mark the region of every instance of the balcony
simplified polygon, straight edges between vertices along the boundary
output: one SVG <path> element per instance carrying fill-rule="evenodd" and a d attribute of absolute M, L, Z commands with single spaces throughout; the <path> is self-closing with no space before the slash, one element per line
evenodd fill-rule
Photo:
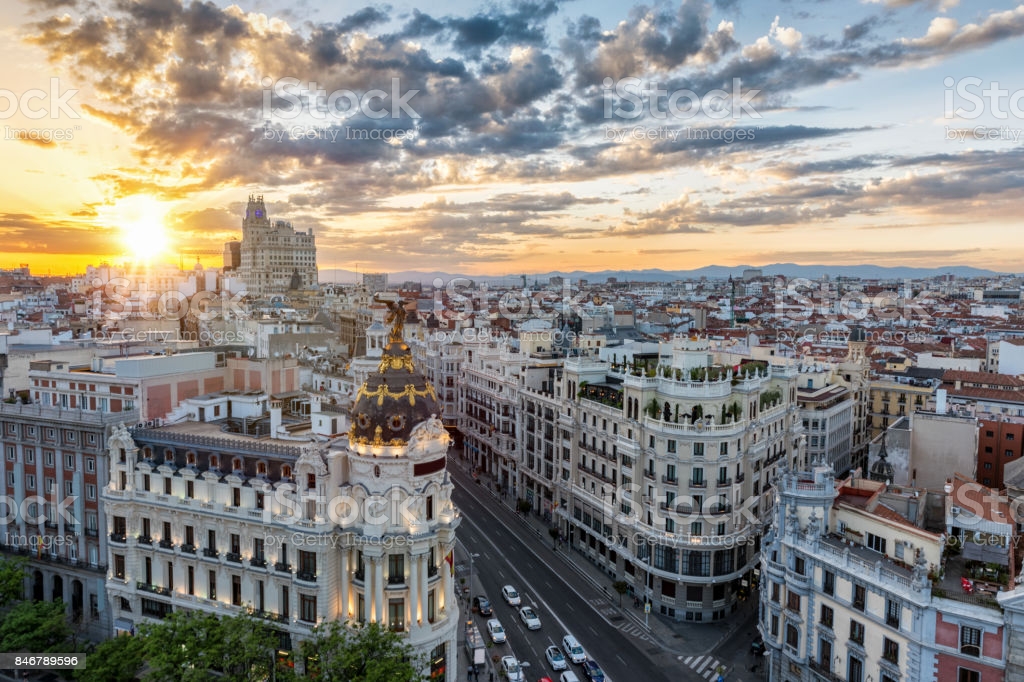
<path fill-rule="evenodd" d="M 716 481 L 716 485 L 719 487 L 724 487 L 731 486 L 733 482 L 731 478 L 721 478 Z"/>
<path fill-rule="evenodd" d="M 738 474 L 735 476 L 736 483 L 743 483 L 745 480 L 745 474 L 746 473 L 742 472 Z"/>
<path fill-rule="evenodd" d="M 816 674 L 819 678 L 828 682 L 846 682 L 846 679 L 834 673 L 827 667 L 813 660 L 808 662 L 810 670 Z"/>
<path fill-rule="evenodd" d="M 185 553 L 196 554 L 196 547 L 192 544 L 181 544 L 181 551 Z"/>
<path fill-rule="evenodd" d="M 211 558 L 216 559 L 219 555 L 218 549 L 210 548 L 203 548 L 203 556 L 206 558 Z"/>
<path fill-rule="evenodd" d="M 393 576 L 389 575 L 387 579 L 387 585 L 401 585 L 405 584 L 405 579 L 404 575 L 397 575 Z"/>
<path fill-rule="evenodd" d="M 713 516 L 725 514 L 728 514 L 732 512 L 732 504 L 714 504 L 707 510 L 707 515 Z"/>
<path fill-rule="evenodd" d="M 661 483 L 674 485 L 678 484 L 678 478 L 674 476 L 670 477 L 666 475 L 662 475 L 661 479 Z"/>
<path fill-rule="evenodd" d="M 169 588 L 142 582 L 138 582 L 137 585 L 138 590 L 144 591 L 163 596 L 170 596 L 171 592 Z"/>
<path fill-rule="evenodd" d="M 254 567 L 260 568 L 264 568 L 268 565 L 266 559 L 261 557 L 259 558 L 253 557 L 255 558 L 250 559 L 250 565 Z"/>
<path fill-rule="evenodd" d="M 291 573 L 291 567 L 290 563 L 286 562 L 275 562 L 274 567 L 275 571 L 285 573 Z"/>
<path fill-rule="evenodd" d="M 235 552 L 231 552 L 226 555 L 226 560 L 230 562 L 241 564 L 242 562 L 242 558 L 240 554 Z"/>
<path fill-rule="evenodd" d="M 87 528 L 85 531 L 85 535 L 88 537 L 98 537 L 98 529 L 94 528 Z"/>
<path fill-rule="evenodd" d="M 654 472 L 648 471 L 649 470 L 644 470 L 643 474 L 644 478 L 646 478 L 652 481 L 655 481 L 656 479 Z"/>
<path fill-rule="evenodd" d="M 438 569 L 436 565 L 429 565 L 427 569 L 427 573 L 428 577 L 435 577 L 438 573 Z"/>
<path fill-rule="evenodd" d="M 301 570 L 296 573 L 296 579 L 311 583 L 315 583 L 317 580 L 317 575 L 315 571 L 305 570 Z"/>
<path fill-rule="evenodd" d="M 126 533 L 110 533 L 109 537 L 111 542 L 121 544 L 126 544 Z"/>
<path fill-rule="evenodd" d="M 288 618 L 286 615 L 273 613 L 262 610 L 254 610 L 251 614 L 255 617 L 275 622 L 284 623 L 288 622 Z"/>
<path fill-rule="evenodd" d="M 148 535 L 138 535 L 137 540 L 138 544 L 152 545 L 152 538 Z"/>
<path fill-rule="evenodd" d="M 365 569 L 361 568 L 354 571 L 353 576 L 353 580 L 361 582 L 365 582 Z"/>
<path fill-rule="evenodd" d="M 158 544 L 160 548 L 170 550 L 174 549 L 174 544 L 171 540 L 167 539 L 161 539 Z"/>
<path fill-rule="evenodd" d="M 703 480 L 689 480 L 689 487 L 692 488 L 703 489 L 707 488 L 707 481 Z"/>

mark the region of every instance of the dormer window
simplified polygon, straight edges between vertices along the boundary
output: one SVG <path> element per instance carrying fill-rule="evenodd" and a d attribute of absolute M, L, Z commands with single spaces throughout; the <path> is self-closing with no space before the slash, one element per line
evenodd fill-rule
<path fill-rule="evenodd" d="M 288 465 L 283 465 L 281 470 L 281 474 L 283 479 L 290 479 L 292 474 L 292 468 Z"/>
<path fill-rule="evenodd" d="M 196 454 L 192 452 L 188 452 L 186 456 L 187 466 L 194 467 L 196 463 Z"/>
<path fill-rule="evenodd" d="M 174 460 L 174 452 L 169 449 L 165 451 L 164 455 L 165 463 L 172 464 Z"/>
<path fill-rule="evenodd" d="M 242 463 L 242 459 L 237 457 L 232 459 L 232 469 L 235 473 L 241 471 L 243 467 Z"/>
<path fill-rule="evenodd" d="M 267 466 L 265 462 L 257 462 L 257 476 L 266 476 L 267 472 Z"/>
<path fill-rule="evenodd" d="M 211 455 L 209 460 L 211 469 L 219 469 L 219 459 L 217 455 Z"/>

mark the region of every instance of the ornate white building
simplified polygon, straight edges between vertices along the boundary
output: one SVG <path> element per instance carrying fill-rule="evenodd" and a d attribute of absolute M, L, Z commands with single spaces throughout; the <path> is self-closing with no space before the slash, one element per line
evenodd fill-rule
<path fill-rule="evenodd" d="M 445 467 L 450 438 L 439 419 L 433 386 L 415 369 L 398 321 L 380 355 L 377 370 L 369 374 L 357 394 L 347 435 L 330 441 L 288 440 L 309 437 L 300 423 L 277 431 L 277 437 L 256 439 L 239 433 L 239 419 L 205 412 L 211 419 L 150 429 L 118 429 L 109 440 L 110 484 L 104 491 L 110 542 L 107 587 L 118 629 L 128 630 L 141 620 L 159 618 L 176 609 L 197 609 L 227 614 L 249 610 L 278 624 L 283 657 L 323 621 L 377 622 L 404 634 L 435 680 L 456 680 L 455 638 L 459 619 L 450 561 L 459 519 L 450 498 L 452 488 Z"/>

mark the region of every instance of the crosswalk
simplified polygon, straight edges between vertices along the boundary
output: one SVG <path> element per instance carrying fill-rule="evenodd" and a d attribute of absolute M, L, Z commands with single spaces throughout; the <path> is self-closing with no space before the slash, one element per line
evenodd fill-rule
<path fill-rule="evenodd" d="M 724 665 L 717 659 L 711 656 L 691 656 L 685 658 L 682 662 L 688 667 L 692 669 L 707 680 L 716 680 L 718 676 L 718 670 L 721 665 L 724 671 Z"/>

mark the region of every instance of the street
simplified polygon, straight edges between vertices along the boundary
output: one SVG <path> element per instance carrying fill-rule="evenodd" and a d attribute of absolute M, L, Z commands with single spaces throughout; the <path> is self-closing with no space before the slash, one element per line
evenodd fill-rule
<path fill-rule="evenodd" d="M 459 541 L 475 556 L 473 570 L 494 608 L 494 617 L 499 619 L 508 633 L 508 643 L 489 648 L 490 656 L 513 654 L 528 665 L 526 679 L 535 680 L 546 675 L 558 679 L 544 657 L 545 647 L 559 643 L 566 632 L 576 636 L 591 657 L 599 663 L 610 682 L 627 682 L 633 680 L 656 682 L 678 679 L 704 680 L 701 676 L 678 662 L 676 656 L 656 645 L 645 636 L 643 629 L 622 616 L 616 606 L 619 596 L 603 594 L 597 587 L 580 581 L 576 574 L 567 574 L 563 563 L 551 564 L 554 553 L 550 540 L 525 532 L 513 511 L 497 503 L 467 474 L 456 467 L 449 467 L 456 488 L 453 499 L 464 514 L 458 533 Z M 534 606 L 542 623 L 541 630 L 528 631 L 520 620 L 517 607 L 509 607 L 501 597 L 501 586 L 511 584 L 519 591 L 524 605 Z M 475 620 L 483 633 L 487 619 L 477 615 Z M 582 678 L 580 668 L 569 666 Z"/>

